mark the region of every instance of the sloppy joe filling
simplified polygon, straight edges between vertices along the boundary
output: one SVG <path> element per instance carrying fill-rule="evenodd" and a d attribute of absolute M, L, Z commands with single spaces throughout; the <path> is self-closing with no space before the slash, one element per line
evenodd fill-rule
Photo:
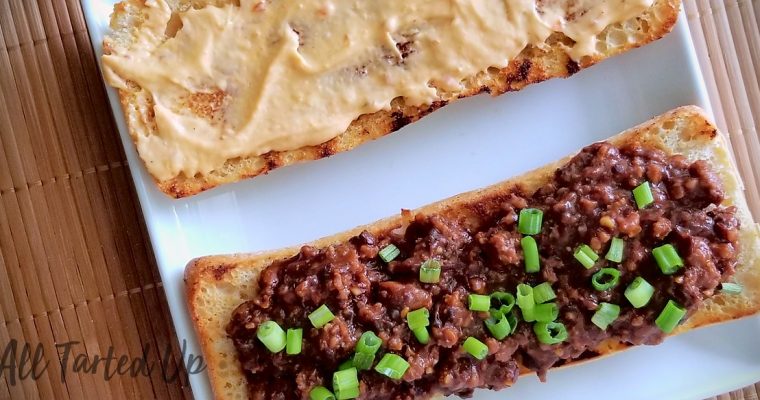
<path fill-rule="evenodd" d="M 392 379 L 372 369 L 358 371 L 360 399 L 402 399 L 425 398 L 436 394 L 470 396 L 475 388 L 501 389 L 516 383 L 522 365 L 543 377 L 549 368 L 595 355 L 599 345 L 607 339 L 633 345 L 661 343 L 666 334 L 656 320 L 671 301 L 686 311 L 686 319 L 733 274 L 736 262 L 739 224 L 733 207 L 722 206 L 724 194 L 718 177 L 705 161 L 688 162 L 680 155 L 668 156 L 660 150 L 634 144 L 620 148 L 604 142 L 589 146 L 555 172 L 551 180 L 532 194 L 516 187 L 434 214 L 409 216 L 410 223 L 382 232 L 364 232 L 343 243 L 323 248 L 304 246 L 296 256 L 270 265 L 260 273 L 257 297 L 237 307 L 227 328 L 245 372 L 250 396 L 256 399 L 306 399 L 316 386 L 331 388 L 333 372 L 353 356 L 357 341 L 364 332 L 372 331 L 383 341 L 374 363 L 385 353 L 397 354 L 410 364 L 400 379 Z M 518 284 L 536 285 L 550 283 L 560 312 L 555 320 L 566 328 L 567 337 L 558 344 L 543 344 L 517 305 L 513 310 L 518 322 L 515 331 L 499 341 L 485 325 L 490 313 L 470 310 L 467 297 L 472 294 L 488 295 L 498 290 L 514 294 Z M 303 328 L 303 348 L 300 354 L 273 353 L 256 338 L 257 326 L 272 320 L 284 328 Z M 532 236 L 538 245 L 540 271 L 527 273 L 518 224 L 520 211 L 529 208 L 544 212 L 540 232 Z M 429 343 L 421 344 L 407 325 L 407 313 L 422 308 L 429 310 Z M 634 308 L 624 291 L 640 276 L 656 289 L 645 306 Z M 651 250 L 670 243 L 684 263 L 673 273 L 666 275 Z M 619 271 L 619 279 L 615 286 L 601 291 L 593 286 L 591 277 L 604 267 Z M 621 312 L 604 330 L 591 320 L 602 303 L 617 305 Z M 441 265 L 438 283 L 420 282 L 420 266 L 431 258 Z M 336 316 L 320 329 L 313 326 L 307 316 L 323 304 Z M 482 361 L 466 351 L 462 343 L 471 336 L 486 344 L 489 353 Z M 648 181 L 654 202 L 640 208 L 632 194 L 633 189 Z M 614 237 L 624 240 L 622 262 L 613 262 L 604 258 Z M 573 254 L 584 244 L 600 257 L 587 269 Z M 389 263 L 378 257 L 378 253 L 392 243 L 401 251 Z"/>

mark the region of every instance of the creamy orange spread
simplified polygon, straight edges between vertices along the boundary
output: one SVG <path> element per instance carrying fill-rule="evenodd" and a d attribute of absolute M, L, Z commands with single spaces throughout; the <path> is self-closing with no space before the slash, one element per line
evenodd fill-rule
<path fill-rule="evenodd" d="M 102 57 L 106 79 L 112 86 L 128 90 L 128 80 L 152 95 L 156 130 L 139 134 L 135 143 L 151 174 L 162 181 L 182 174 L 192 176 L 219 168 L 228 160 L 322 143 L 342 133 L 358 116 L 389 108 L 393 98 L 403 97 L 408 105 L 428 104 L 458 90 L 463 79 L 492 67 L 503 68 L 529 44 L 541 46 L 552 32 L 562 32 L 576 42 L 567 52 L 575 59 L 595 53 L 596 37 L 606 26 L 634 17 L 651 5 L 653 0 L 242 0 L 237 5 L 211 6 L 173 14 L 165 0 L 146 0 L 146 21 L 140 25 L 128 50 Z"/>

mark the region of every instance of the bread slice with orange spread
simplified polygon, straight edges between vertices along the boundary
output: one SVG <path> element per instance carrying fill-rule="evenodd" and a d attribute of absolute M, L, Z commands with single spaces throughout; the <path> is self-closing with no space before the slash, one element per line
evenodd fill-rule
<path fill-rule="evenodd" d="M 409 10 L 402 8 L 422 2 L 393 1 L 396 12 L 385 21 L 382 7 L 359 15 L 349 14 L 350 4 L 366 6 L 374 3 L 351 0 L 303 3 L 321 15 L 335 14 L 341 22 L 356 18 L 389 26 L 387 36 L 375 35 L 356 45 L 358 28 L 330 20 L 323 26 L 313 18 L 268 16 L 288 2 L 249 0 L 125 0 L 116 4 L 103 48 L 104 77 L 117 88 L 128 128 L 142 158 L 161 191 L 175 198 L 193 195 L 216 186 L 254 177 L 279 167 L 327 157 L 388 134 L 460 98 L 487 92 L 494 96 L 555 77 L 567 77 L 602 60 L 659 39 L 671 30 L 677 19 L 681 0 L 583 1 L 552 0 L 537 3 L 511 0 L 451 3 L 460 8 L 438 16 L 439 9 L 419 5 Z M 256 42 L 255 38 L 272 32 L 248 32 L 250 37 L 229 33 L 200 46 L 201 40 L 241 17 L 253 18 L 240 26 L 256 26 L 251 20 L 278 26 L 271 18 L 289 18 L 285 33 L 270 40 L 273 47 L 288 39 L 295 43 L 291 53 L 267 52 L 269 44 Z M 441 39 L 426 37 L 431 29 L 448 40 L 460 32 L 468 34 L 461 43 L 441 43 L 446 51 L 424 62 L 418 59 L 435 53 L 427 50 Z M 488 20 L 499 12 L 508 14 L 520 7 L 529 15 L 502 24 Z M 326 72 L 312 73 L 286 87 L 294 71 L 310 71 L 324 61 Z M 322 53 L 309 54 L 309 45 L 323 37 L 336 38 L 345 30 L 345 46 L 335 38 L 319 42 Z M 374 55 L 353 63 L 358 53 L 347 53 L 348 61 L 341 61 L 342 47 Z M 230 83 L 243 65 L 252 65 L 249 75 Z M 236 64 L 219 55 L 224 49 L 236 47 L 239 51 L 224 55 L 241 60 Z M 395 26 L 395 21 L 409 13 L 412 26 Z M 611 19 L 608 26 L 595 26 L 610 13 L 624 20 Z M 279 81 L 271 76 L 284 64 L 287 72 Z M 411 78 L 398 75 L 421 65 Z M 503 45 L 505 59 L 491 51 Z M 287 62 L 271 63 L 269 58 L 288 57 Z M 487 65 L 466 65 L 468 57 Z M 447 71 L 433 70 L 451 61 Z M 638 8 L 615 14 L 636 3 Z M 415 12 L 429 20 L 415 21 Z M 467 76 L 456 76 L 459 70 L 466 71 Z M 494 37 L 507 32 L 512 37 Z M 326 84 L 313 83 L 325 77 Z M 600 15 L 585 15 L 592 10 Z M 232 78 L 219 78 L 228 73 Z"/>

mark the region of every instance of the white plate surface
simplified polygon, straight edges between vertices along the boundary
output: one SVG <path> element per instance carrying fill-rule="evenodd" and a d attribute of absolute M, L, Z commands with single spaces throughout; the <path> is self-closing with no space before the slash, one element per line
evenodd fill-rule
<path fill-rule="evenodd" d="M 220 188 L 188 199 L 171 200 L 158 191 L 143 166 L 128 135 L 115 90 L 107 89 L 144 214 L 179 340 L 188 339 L 190 352 L 200 354 L 186 308 L 182 278 L 185 265 L 192 258 L 204 255 L 274 249 L 313 240 L 397 213 L 402 208 L 415 208 L 465 191 L 480 188 L 537 167 L 678 106 L 692 104 L 709 107 L 683 15 L 674 32 L 658 42 L 607 61 L 566 80 L 554 80 L 497 98 L 481 96 L 450 105 L 397 133 L 325 160 L 280 169 L 266 176 Z M 545 385 L 533 377 L 521 378 L 513 388 L 501 392 L 477 391 L 475 399 L 511 398 L 620 399 L 700 399 L 760 381 L 760 318 L 753 318 L 684 334 L 656 347 L 641 347 L 591 363 L 550 372 Z M 83 0 L 87 23 L 98 55 L 114 0 Z M 198 399 L 211 398 L 206 374 L 190 376 L 193 392 Z"/>

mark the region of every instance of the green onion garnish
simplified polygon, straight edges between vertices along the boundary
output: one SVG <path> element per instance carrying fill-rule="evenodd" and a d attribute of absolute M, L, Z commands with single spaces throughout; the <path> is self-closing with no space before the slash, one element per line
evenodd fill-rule
<path fill-rule="evenodd" d="M 533 294 L 534 300 L 536 304 L 541 304 L 555 299 L 556 295 L 552 288 L 550 283 L 545 282 L 538 285 L 533 288 Z"/>
<path fill-rule="evenodd" d="M 532 287 L 526 284 L 519 284 L 517 287 L 517 297 L 516 302 L 522 313 L 524 320 L 531 322 L 534 320 L 533 314 L 532 313 L 535 306 L 535 301 Z"/>
<path fill-rule="evenodd" d="M 294 329 L 288 329 L 286 336 L 286 354 L 291 355 L 296 355 L 301 353 L 302 349 L 302 341 L 303 329 L 299 328 Z"/>
<path fill-rule="evenodd" d="M 524 260 L 526 272 L 531 273 L 535 273 L 540 271 L 540 260 L 537 245 L 535 239 L 531 236 L 526 236 L 521 239 L 521 245 L 523 252 L 524 256 Z"/>
<path fill-rule="evenodd" d="M 668 275 L 675 273 L 678 269 L 684 265 L 683 261 L 672 244 L 665 244 L 665 245 L 655 248 L 651 251 L 654 257 L 663 274 Z"/>
<path fill-rule="evenodd" d="M 318 308 L 311 313 L 310 313 L 308 317 L 312 324 L 316 328 L 320 328 L 324 326 L 328 323 L 332 321 L 335 317 L 334 315 L 324 303 Z"/>
<path fill-rule="evenodd" d="M 584 244 L 577 248 L 573 255 L 574 255 L 575 259 L 581 263 L 586 269 L 592 268 L 599 257 L 588 245 Z"/>
<path fill-rule="evenodd" d="M 338 368 L 339 372 L 341 370 L 345 370 L 350 368 L 354 368 L 354 362 L 353 357 L 345 361 L 340 364 L 339 364 Z"/>
<path fill-rule="evenodd" d="M 654 202 L 654 199 L 649 182 L 645 181 L 634 189 L 633 188 L 633 193 L 635 201 L 637 205 L 638 209 L 643 209 L 648 205 Z"/>
<path fill-rule="evenodd" d="M 463 349 L 468 353 L 475 358 L 479 360 L 483 360 L 488 354 L 488 349 L 487 345 L 482 342 L 474 337 L 470 336 L 464 341 L 463 345 Z"/>
<path fill-rule="evenodd" d="M 410 330 L 414 330 L 420 328 L 429 326 L 429 311 L 425 308 L 421 308 L 413 311 L 408 312 L 406 317 L 408 326 L 409 326 Z"/>
<path fill-rule="evenodd" d="M 519 321 L 515 311 L 505 314 L 505 315 L 510 325 L 511 329 L 510 334 L 514 334 L 517 328 Z"/>
<path fill-rule="evenodd" d="M 470 294 L 468 297 L 469 310 L 474 311 L 487 311 L 490 309 L 491 301 L 490 296 L 475 294 Z"/>
<path fill-rule="evenodd" d="M 535 322 L 536 320 L 534 313 L 535 315 L 535 306 L 534 308 L 530 308 L 522 310 L 521 309 L 522 314 L 522 318 L 527 322 Z"/>
<path fill-rule="evenodd" d="M 430 336 L 427 328 L 425 327 L 420 327 L 422 328 L 413 329 L 412 332 L 419 343 L 424 344 L 422 345 L 430 343 L 429 342 Z"/>
<path fill-rule="evenodd" d="M 390 353 L 386 353 L 374 368 L 379 373 L 395 380 L 401 379 L 406 371 L 409 367 L 409 363 L 401 357 L 395 354 Z"/>
<path fill-rule="evenodd" d="M 440 280 L 441 269 L 441 265 L 439 261 L 434 259 L 429 259 L 422 263 L 420 268 L 419 277 L 420 282 L 427 283 L 438 283 Z"/>
<path fill-rule="evenodd" d="M 388 263 L 395 259 L 396 257 L 400 255 L 400 251 L 394 244 L 390 244 L 385 247 L 379 251 L 378 255 L 384 262 Z"/>
<path fill-rule="evenodd" d="M 524 235 L 535 235 L 541 232 L 543 213 L 541 210 L 533 208 L 527 208 L 520 211 L 518 219 L 518 231 Z"/>
<path fill-rule="evenodd" d="M 358 352 L 373 354 L 377 352 L 381 345 L 382 341 L 374 332 L 370 331 L 365 331 L 361 336 L 357 343 L 355 350 Z"/>
<path fill-rule="evenodd" d="M 500 313 L 496 317 L 500 318 L 496 318 L 492 313 L 492 316 L 486 320 L 484 322 L 487 328 L 494 338 L 501 340 L 508 336 L 511 332 L 511 326 L 506 316 Z"/>
<path fill-rule="evenodd" d="M 367 370 L 371 368 L 375 358 L 375 354 L 367 352 L 359 352 L 357 351 L 354 355 L 352 359 L 353 363 L 353 367 L 360 371 L 363 370 Z M 341 368 L 338 369 L 341 370 Z"/>
<path fill-rule="evenodd" d="M 603 330 L 606 330 L 609 325 L 617 319 L 620 313 L 620 307 L 614 304 L 603 302 L 602 301 L 596 311 L 592 317 L 591 321 L 598 327 Z"/>
<path fill-rule="evenodd" d="M 551 345 L 560 343 L 567 339 L 568 335 L 566 328 L 561 322 L 538 322 L 533 325 L 533 329 L 539 341 L 542 343 Z"/>
<path fill-rule="evenodd" d="M 340 390 L 336 390 L 335 393 L 336 399 L 339 400 L 353 399 L 358 398 L 360 394 L 360 390 L 359 386 L 358 386 Z"/>
<path fill-rule="evenodd" d="M 534 307 L 531 314 L 532 318 L 531 319 L 538 322 L 551 322 L 557 319 L 559 312 L 559 308 L 556 303 L 552 302 L 553 303 L 538 304 Z"/>
<path fill-rule="evenodd" d="M 256 333 L 257 337 L 271 353 L 277 353 L 283 350 L 286 346 L 286 332 L 274 321 L 267 321 L 259 325 Z"/>
<path fill-rule="evenodd" d="M 656 289 L 642 277 L 637 277 L 632 282 L 625 290 L 625 296 L 634 308 L 640 308 L 646 306 L 652 297 Z"/>
<path fill-rule="evenodd" d="M 348 368 L 350 369 L 340 370 L 333 373 L 333 388 L 337 400 L 353 399 L 359 396 L 359 382 L 356 368 Z"/>
<path fill-rule="evenodd" d="M 740 294 L 744 288 L 740 285 L 735 283 L 730 283 L 726 282 L 721 284 L 721 291 L 722 293 L 731 294 Z"/>
<path fill-rule="evenodd" d="M 623 239 L 619 238 L 612 238 L 610 246 L 605 258 L 610 261 L 617 263 L 621 263 L 622 261 L 625 243 Z"/>
<path fill-rule="evenodd" d="M 517 295 L 516 302 L 519 308 L 522 310 L 533 308 L 535 305 L 535 301 L 534 297 L 533 288 L 526 284 L 519 284 L 517 287 Z"/>
<path fill-rule="evenodd" d="M 665 307 L 655 321 L 656 324 L 664 333 L 668 334 L 672 332 L 686 314 L 686 309 L 681 307 L 675 302 L 673 300 L 669 300 Z"/>
<path fill-rule="evenodd" d="M 618 283 L 621 275 L 620 271 L 614 268 L 603 268 L 592 276 L 592 284 L 594 288 L 598 291 L 604 291 L 615 287 Z"/>
<path fill-rule="evenodd" d="M 326 388 L 322 386 L 316 386 L 309 392 L 310 400 L 335 400 L 335 395 Z"/>
<path fill-rule="evenodd" d="M 515 297 L 511 293 L 498 291 L 494 292 L 490 295 L 492 302 L 498 310 L 505 314 L 509 313 L 515 305 Z"/>

